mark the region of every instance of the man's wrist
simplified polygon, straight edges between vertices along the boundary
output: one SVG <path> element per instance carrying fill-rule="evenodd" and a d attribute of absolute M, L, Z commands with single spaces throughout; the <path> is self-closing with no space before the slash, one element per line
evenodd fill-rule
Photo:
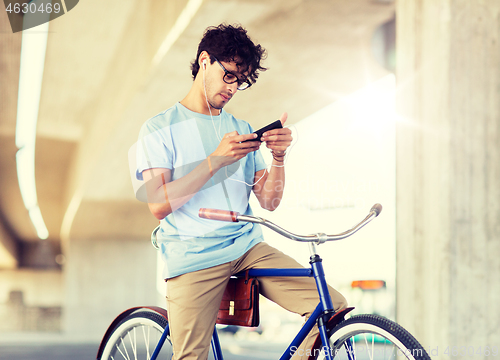
<path fill-rule="evenodd" d="M 222 162 L 223 157 L 219 156 L 210 155 L 206 158 L 208 165 L 209 170 L 211 176 L 215 175 L 221 168 L 225 166 Z"/>
<path fill-rule="evenodd" d="M 286 153 L 285 151 L 280 152 L 272 150 L 271 152 L 274 160 L 278 162 L 282 162 L 283 164 Z"/>
<path fill-rule="evenodd" d="M 207 159 L 209 170 L 210 175 L 212 178 L 214 174 L 213 169 L 211 162 L 210 156 L 208 156 Z"/>

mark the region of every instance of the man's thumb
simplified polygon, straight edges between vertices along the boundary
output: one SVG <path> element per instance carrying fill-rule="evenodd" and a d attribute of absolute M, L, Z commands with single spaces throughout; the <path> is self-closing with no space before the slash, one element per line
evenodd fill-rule
<path fill-rule="evenodd" d="M 280 120 L 283 127 L 284 125 L 287 120 L 288 115 L 287 112 L 285 112 L 281 115 Z"/>

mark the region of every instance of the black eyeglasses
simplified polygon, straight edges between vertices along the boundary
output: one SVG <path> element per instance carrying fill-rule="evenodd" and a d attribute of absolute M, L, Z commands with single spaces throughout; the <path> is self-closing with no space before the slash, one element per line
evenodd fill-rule
<path fill-rule="evenodd" d="M 238 83 L 238 85 L 237 89 L 240 90 L 244 90 L 248 88 L 252 85 L 248 79 L 249 78 L 245 78 L 244 80 L 240 79 L 237 75 L 229 71 L 214 57 L 213 57 L 223 70 L 224 72 L 223 81 L 228 84 Z"/>

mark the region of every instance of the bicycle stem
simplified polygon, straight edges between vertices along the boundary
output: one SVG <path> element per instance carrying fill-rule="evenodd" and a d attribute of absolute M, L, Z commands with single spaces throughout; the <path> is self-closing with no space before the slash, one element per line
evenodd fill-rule
<path fill-rule="evenodd" d="M 314 242 L 309 242 L 309 246 L 310 256 L 312 257 L 317 254 L 316 246 Z"/>

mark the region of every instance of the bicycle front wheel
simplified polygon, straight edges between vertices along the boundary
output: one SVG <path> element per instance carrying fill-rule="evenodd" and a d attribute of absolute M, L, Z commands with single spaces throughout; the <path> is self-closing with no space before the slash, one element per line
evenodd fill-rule
<path fill-rule="evenodd" d="M 121 360 L 123 359 L 146 360 L 150 359 L 167 325 L 168 321 L 163 317 L 156 313 L 148 311 L 139 311 L 129 315 L 117 325 L 106 342 L 102 353 L 101 360 Z M 171 359 L 173 353 L 169 335 L 163 345 L 158 359 Z"/>
<path fill-rule="evenodd" d="M 329 338 L 332 357 L 337 360 L 381 360 L 398 359 L 421 360 L 431 360 L 425 349 L 420 344 L 409 332 L 399 325 L 392 321 L 380 316 L 374 315 L 358 315 L 343 321 L 329 332 Z M 314 354 L 316 359 L 325 359 L 324 351 L 318 350 L 318 354 Z"/>

